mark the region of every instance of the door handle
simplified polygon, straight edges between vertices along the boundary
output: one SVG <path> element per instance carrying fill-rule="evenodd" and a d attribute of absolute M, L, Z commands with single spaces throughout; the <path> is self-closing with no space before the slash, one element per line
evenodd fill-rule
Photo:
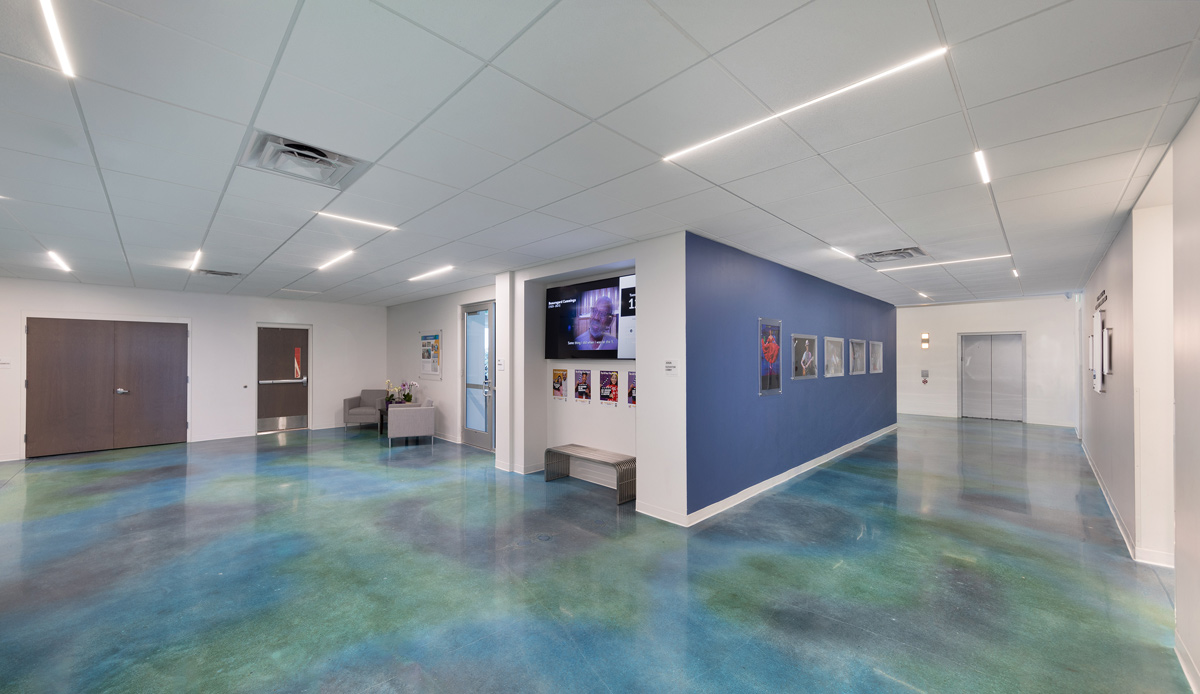
<path fill-rule="evenodd" d="M 116 394 L 129 394 L 130 391 L 127 390 L 123 388 L 117 388 L 115 391 Z"/>
<path fill-rule="evenodd" d="M 307 387 L 308 381 L 308 377 L 306 376 L 299 379 L 262 380 L 258 380 L 258 384 L 262 385 L 273 384 L 289 384 L 300 383 Z"/>

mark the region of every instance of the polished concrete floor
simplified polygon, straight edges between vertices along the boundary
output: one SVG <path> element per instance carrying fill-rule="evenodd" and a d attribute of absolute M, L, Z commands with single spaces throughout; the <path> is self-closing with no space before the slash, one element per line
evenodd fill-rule
<path fill-rule="evenodd" d="M 1185 680 L 1173 653 L 1172 573 L 1132 563 L 1071 430 L 974 420 L 903 417 L 897 432 L 692 528 L 679 528 L 614 505 L 614 491 L 573 479 L 554 482 L 496 471 L 490 454 L 444 442 L 389 449 L 373 430 L 338 429 L 0 463 L 0 692 L 1186 692 Z"/>

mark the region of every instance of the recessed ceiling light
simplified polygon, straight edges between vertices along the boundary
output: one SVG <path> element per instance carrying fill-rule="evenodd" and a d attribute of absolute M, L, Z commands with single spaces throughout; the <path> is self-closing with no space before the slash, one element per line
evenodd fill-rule
<path fill-rule="evenodd" d="M 323 292 L 318 291 L 302 290 L 286 288 L 282 288 L 277 291 L 286 292 L 291 292 L 305 294 L 318 294 Z"/>
<path fill-rule="evenodd" d="M 340 261 L 353 254 L 355 250 L 350 250 L 340 255 L 333 259 L 318 267 L 318 270 L 322 270 Z"/>
<path fill-rule="evenodd" d="M 1020 277 L 1016 268 L 1013 268 L 1012 271 L 1014 277 Z"/>
<path fill-rule="evenodd" d="M 394 230 L 398 228 L 396 226 L 386 225 L 368 221 L 347 217 L 337 215 L 319 211 L 316 213 L 320 216 L 341 220 L 367 226 L 389 230 Z"/>
<path fill-rule="evenodd" d="M 984 157 L 983 151 L 976 151 L 974 154 L 975 158 L 981 177 L 983 183 L 990 183 L 990 177 Z"/>
<path fill-rule="evenodd" d="M 902 270 L 944 265 L 987 260 L 1005 258 L 1011 257 L 1011 254 L 1000 255 L 951 261 L 947 261 L 930 263 L 900 267 L 887 268 L 879 269 L 878 272 L 888 272 Z"/>
<path fill-rule="evenodd" d="M 842 255 L 852 259 L 858 259 L 854 255 L 847 252 L 836 247 L 829 247 L 834 251 Z"/>
<path fill-rule="evenodd" d="M 192 263 L 190 264 L 189 271 L 195 271 L 198 266 L 201 256 L 201 251 L 197 250 L 194 256 Z"/>
<path fill-rule="evenodd" d="M 60 256 L 53 251 L 47 251 L 48 254 L 55 263 L 60 266 L 61 269 L 68 272 L 72 271 L 63 260 Z"/>
<path fill-rule="evenodd" d="M 945 47 L 941 47 L 935 50 L 884 71 L 801 104 L 785 110 L 698 144 L 664 157 L 664 161 L 669 161 L 762 124 L 782 117 L 854 89 L 944 55 L 949 50 Z"/>
<path fill-rule="evenodd" d="M 40 4 L 60 63 L 60 67 L 63 73 L 69 77 L 75 77 L 56 18 L 51 2 L 51 0 L 41 0 Z"/>
<path fill-rule="evenodd" d="M 452 266 L 445 266 L 417 276 L 410 278 L 409 281 L 416 281 L 447 272 L 455 268 Z"/>

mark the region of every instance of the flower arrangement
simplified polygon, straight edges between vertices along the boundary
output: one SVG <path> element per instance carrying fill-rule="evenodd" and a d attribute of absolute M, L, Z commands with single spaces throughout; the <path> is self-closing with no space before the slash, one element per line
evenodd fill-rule
<path fill-rule="evenodd" d="M 387 393 L 386 400 L 388 403 L 397 402 L 412 402 L 415 390 L 420 386 L 415 382 L 403 382 L 395 387 L 389 379 L 385 383 Z"/>

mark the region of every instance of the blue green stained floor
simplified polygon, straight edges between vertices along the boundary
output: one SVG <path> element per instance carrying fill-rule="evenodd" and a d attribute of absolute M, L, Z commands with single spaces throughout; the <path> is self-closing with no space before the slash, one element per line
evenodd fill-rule
<path fill-rule="evenodd" d="M 330 430 L 46 458 L 0 466 L 0 693 L 31 692 L 1186 692 L 1185 680 L 1173 653 L 1172 573 L 1132 563 L 1072 431 L 987 421 L 902 417 L 899 431 L 688 530 L 614 506 L 614 491 L 573 479 L 555 481 L 498 472 L 490 454 L 444 442 L 389 450 L 372 430 Z"/>

